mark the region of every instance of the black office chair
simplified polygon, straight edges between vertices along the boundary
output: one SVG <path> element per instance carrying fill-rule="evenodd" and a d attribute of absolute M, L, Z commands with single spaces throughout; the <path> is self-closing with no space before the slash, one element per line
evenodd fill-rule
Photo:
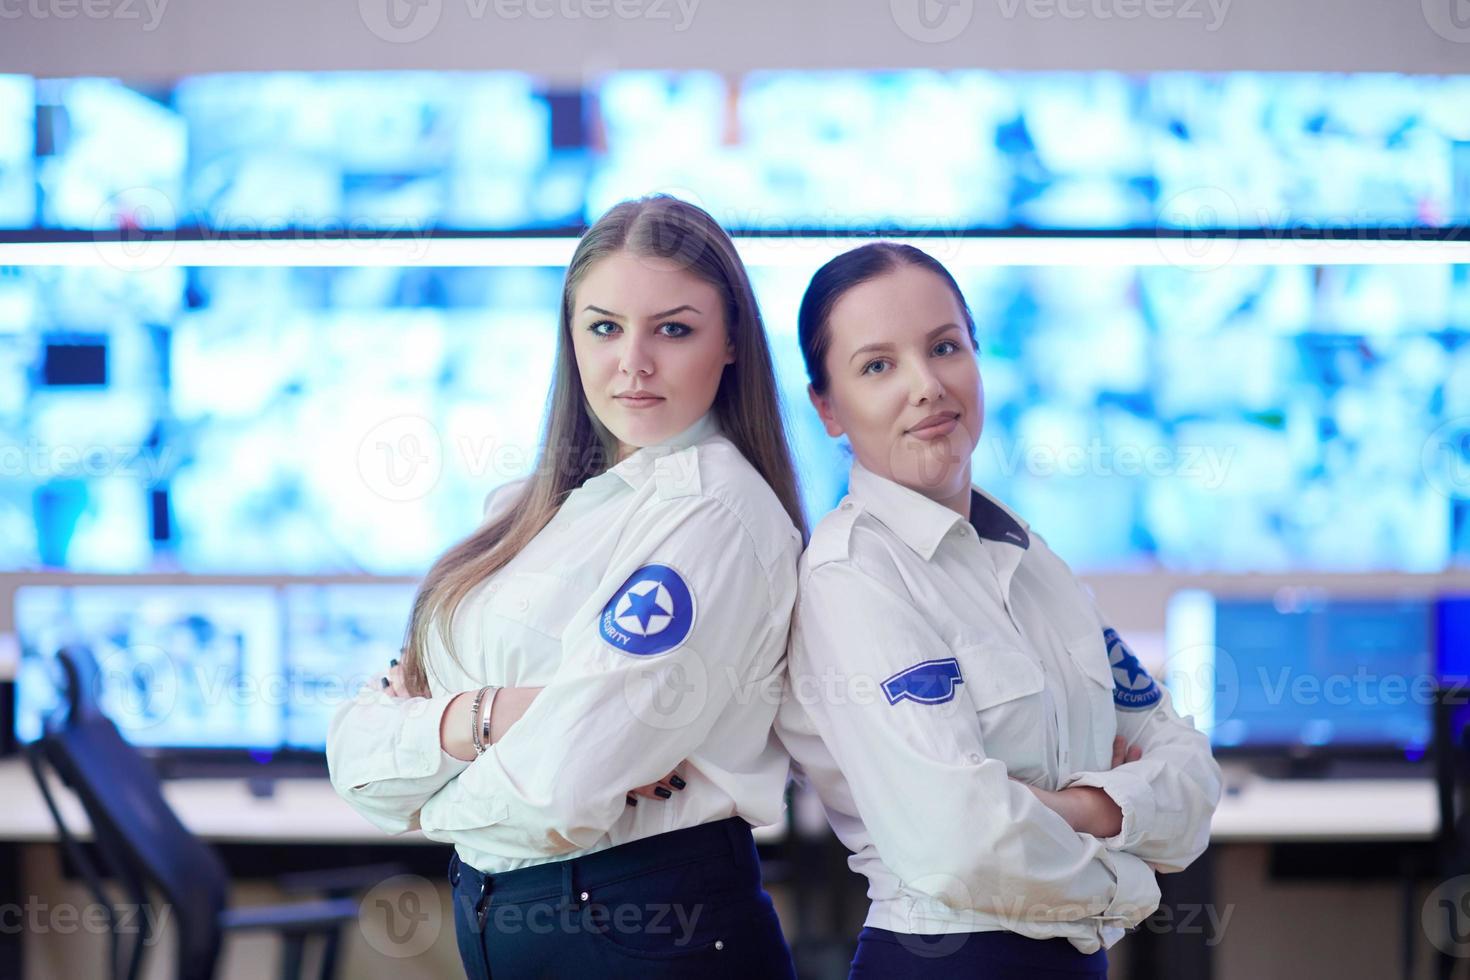
<path fill-rule="evenodd" d="M 1464 694 L 1457 685 L 1437 689 L 1434 707 L 1433 745 L 1439 816 L 1439 826 L 1429 878 L 1437 883 L 1470 874 L 1470 726 L 1458 727 L 1458 710 L 1464 707 Z M 1434 956 L 1434 976 L 1441 980 L 1450 980 L 1462 960 L 1441 948 Z M 1416 938 L 1421 927 L 1418 918 L 1420 910 L 1411 891 L 1404 899 L 1403 928 L 1407 936 Z M 1412 938 L 1407 941 L 1403 956 L 1403 970 L 1406 977 L 1414 976 Z M 1458 929 L 1458 918 L 1464 911 L 1455 909 L 1453 926 Z"/>
<path fill-rule="evenodd" d="M 109 914 L 111 976 L 116 980 L 136 980 L 148 940 L 148 916 L 134 915 L 130 923 L 120 924 L 102 883 L 109 877 L 123 889 L 126 901 L 139 911 L 151 904 L 149 889 L 155 890 L 169 909 L 178 937 L 177 976 L 183 980 L 208 980 L 213 977 L 226 933 L 268 930 L 283 937 L 283 978 L 299 980 L 307 939 L 322 939 L 321 978 L 334 977 L 342 927 L 357 920 L 358 901 L 341 896 L 342 873 L 296 875 L 285 886 L 299 891 L 317 884 L 322 892 L 338 887 L 337 897 L 281 906 L 226 908 L 230 876 L 216 852 L 182 825 L 164 798 L 157 773 L 145 757 L 126 741 L 97 705 L 99 670 L 90 649 L 70 646 L 57 654 L 66 678 L 64 707 L 46 720 L 42 736 L 27 748 L 27 758 L 58 828 L 62 847 L 85 879 L 95 899 Z M 91 823 L 100 869 L 65 824 L 43 773 L 47 764 L 79 798 Z M 124 949 L 123 932 L 133 937 Z"/>

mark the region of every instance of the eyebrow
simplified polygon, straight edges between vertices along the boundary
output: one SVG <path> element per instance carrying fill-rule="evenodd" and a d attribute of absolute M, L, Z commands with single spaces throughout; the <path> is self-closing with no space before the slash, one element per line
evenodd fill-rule
<path fill-rule="evenodd" d="M 893 344 L 885 342 L 864 345 L 853 352 L 849 359 L 849 363 L 861 354 L 871 352 L 893 350 Z M 926 336 L 926 342 L 931 340 L 950 330 L 958 329 L 958 324 L 950 322 L 931 330 Z"/>
<path fill-rule="evenodd" d="M 675 308 L 650 315 L 649 319 L 659 319 L 686 311 L 690 311 L 702 315 L 700 310 L 687 303 Z M 590 311 L 617 319 L 625 319 L 624 315 L 600 308 L 593 305 L 587 305 L 583 312 Z"/>

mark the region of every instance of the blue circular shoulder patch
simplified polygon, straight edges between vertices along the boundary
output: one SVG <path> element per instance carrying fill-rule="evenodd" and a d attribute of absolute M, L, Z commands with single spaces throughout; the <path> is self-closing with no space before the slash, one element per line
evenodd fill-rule
<path fill-rule="evenodd" d="M 684 641 L 692 630 L 695 616 L 694 597 L 682 577 L 671 567 L 661 564 L 649 564 L 638 569 L 628 578 L 604 607 L 599 618 L 600 635 L 611 645 L 624 653 L 642 656 L 658 654 L 674 648 Z"/>
<path fill-rule="evenodd" d="M 1161 692 L 1155 680 L 1151 677 L 1116 631 L 1110 628 L 1103 630 L 1115 685 L 1114 700 L 1117 707 L 1125 709 L 1141 709 L 1150 707 L 1160 700 Z"/>

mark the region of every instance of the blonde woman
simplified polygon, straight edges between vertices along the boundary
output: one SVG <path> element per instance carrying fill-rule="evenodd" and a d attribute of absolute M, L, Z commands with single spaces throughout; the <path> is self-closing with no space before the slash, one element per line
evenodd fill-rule
<path fill-rule="evenodd" d="M 583 236 L 566 272 L 549 415 L 535 473 L 492 496 L 483 526 L 436 561 L 418 591 L 404 655 L 378 691 L 366 691 L 337 711 L 327 742 L 331 776 L 338 791 L 373 822 L 394 833 L 412 828 L 456 846 L 451 866 L 460 953 L 469 977 L 791 977 L 791 958 L 761 878 L 750 828 L 780 819 L 788 760 L 771 732 L 804 528 L 764 330 L 748 279 L 730 239 L 704 211 L 673 198 L 658 196 L 616 205 Z"/>

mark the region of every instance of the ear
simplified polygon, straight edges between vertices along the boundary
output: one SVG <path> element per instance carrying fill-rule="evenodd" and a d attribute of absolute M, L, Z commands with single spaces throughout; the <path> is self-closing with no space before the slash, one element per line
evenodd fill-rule
<path fill-rule="evenodd" d="M 735 346 L 732 338 L 727 337 L 726 348 L 726 356 L 724 362 L 726 365 L 735 363 L 736 359 Z"/>
<path fill-rule="evenodd" d="M 835 438 L 844 434 L 844 430 L 834 414 L 830 398 L 824 395 L 818 394 L 810 384 L 807 385 L 807 393 L 810 401 L 817 412 L 828 435 Z"/>

